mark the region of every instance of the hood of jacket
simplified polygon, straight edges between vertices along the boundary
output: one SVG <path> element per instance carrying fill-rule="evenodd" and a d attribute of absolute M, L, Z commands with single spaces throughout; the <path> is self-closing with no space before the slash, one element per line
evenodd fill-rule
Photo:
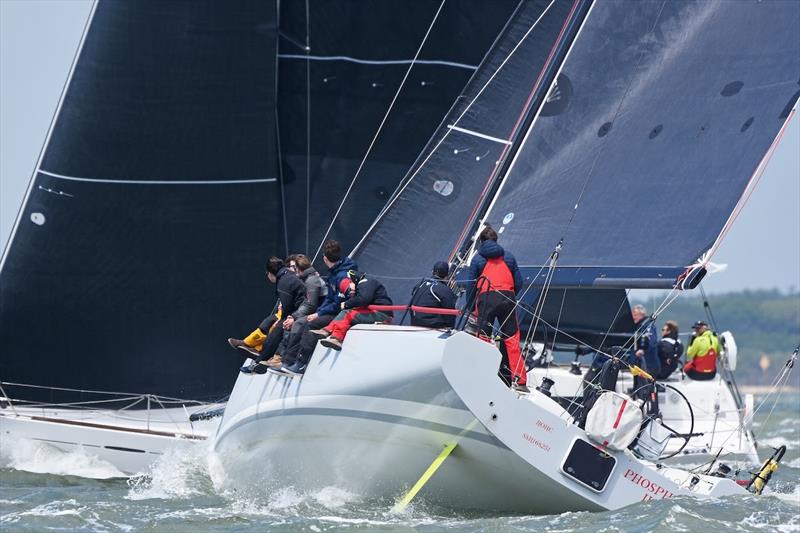
<path fill-rule="evenodd" d="M 483 258 L 489 259 L 498 258 L 504 256 L 505 253 L 503 248 L 495 241 L 491 240 L 487 240 L 482 243 L 479 248 L 478 252 Z"/>
<path fill-rule="evenodd" d="M 357 270 L 357 264 L 349 257 L 344 257 L 332 266 L 329 270 L 329 274 L 332 279 L 335 275 L 340 272 L 345 272 L 345 273 L 349 270 Z"/>

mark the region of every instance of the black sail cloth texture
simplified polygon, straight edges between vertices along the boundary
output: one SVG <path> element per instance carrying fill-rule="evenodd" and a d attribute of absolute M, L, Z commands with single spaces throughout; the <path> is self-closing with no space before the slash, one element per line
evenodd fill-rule
<path fill-rule="evenodd" d="M 0 278 L 0 377 L 3 381 L 92 390 L 148 393 L 211 401 L 227 395 L 236 377 L 236 361 L 232 362 L 223 339 L 247 334 L 254 321 L 270 312 L 275 302 L 274 291 L 264 278 L 264 261 L 269 254 L 305 250 L 307 206 L 305 168 L 311 163 L 311 226 L 316 230 L 327 224 L 341 199 L 396 87 L 390 87 L 409 64 L 360 63 L 349 60 L 311 60 L 311 100 L 307 99 L 306 60 L 290 57 L 295 36 L 304 42 L 308 17 L 312 56 L 411 60 L 437 7 L 419 2 L 309 2 L 308 16 L 303 2 L 279 2 L 149 1 L 98 1 L 43 156 L 2 261 Z M 517 2 L 448 2 L 420 58 L 474 67 L 432 63 L 414 66 L 412 98 L 401 95 L 395 108 L 396 122 L 384 126 L 393 142 L 377 146 L 375 167 L 366 167 L 357 205 L 345 203 L 334 237 L 345 243 L 355 241 L 394 188 L 478 65 Z M 14 395 L 45 401 L 87 400 L 96 398 L 47 390 L 14 390 Z M 424 102 L 424 121 L 409 106 Z M 310 130 L 312 158 L 306 158 L 306 135 Z M 287 245 L 286 235 L 303 236 Z M 317 246 L 324 228 L 313 235 Z M 359 140 L 352 149 L 346 140 Z"/>

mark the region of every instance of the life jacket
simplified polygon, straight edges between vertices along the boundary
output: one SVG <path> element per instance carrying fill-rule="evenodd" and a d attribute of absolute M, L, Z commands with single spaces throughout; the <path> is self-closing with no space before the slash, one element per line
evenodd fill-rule
<path fill-rule="evenodd" d="M 502 291 L 515 291 L 513 275 L 505 261 L 503 256 L 493 258 L 487 258 L 486 263 L 480 277 L 485 279 L 479 279 L 477 283 L 480 293 L 484 293 L 491 290 Z"/>
<path fill-rule="evenodd" d="M 705 353 L 696 355 L 686 366 L 700 373 L 709 373 L 716 372 L 716 361 L 718 353 L 716 346 L 719 346 L 718 342 L 713 334 L 711 334 L 708 339 L 709 347 Z"/>
<path fill-rule="evenodd" d="M 690 363 L 691 367 L 696 371 L 700 373 L 711 373 L 716 371 L 716 359 L 717 355 L 716 351 L 712 346 L 705 354 L 696 356 Z"/>

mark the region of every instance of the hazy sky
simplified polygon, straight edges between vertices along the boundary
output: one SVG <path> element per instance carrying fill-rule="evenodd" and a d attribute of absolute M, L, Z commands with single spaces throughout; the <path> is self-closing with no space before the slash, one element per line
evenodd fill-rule
<path fill-rule="evenodd" d="M 13 227 L 67 75 L 91 6 L 89 0 L 0 0 L 0 248 L 4 247 Z M 794 116 L 758 187 L 714 258 L 714 262 L 728 264 L 727 270 L 707 278 L 703 285 L 710 293 L 750 288 L 778 288 L 786 290 L 800 286 L 800 119 Z"/>

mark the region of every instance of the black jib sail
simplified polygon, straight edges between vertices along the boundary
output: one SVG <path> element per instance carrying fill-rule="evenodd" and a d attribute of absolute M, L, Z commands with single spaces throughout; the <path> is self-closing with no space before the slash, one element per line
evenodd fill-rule
<path fill-rule="evenodd" d="M 323 2 L 273 2 L 125 2 L 110 0 L 98 3 L 45 150 L 3 260 L 0 275 L 0 380 L 90 390 L 144 392 L 188 398 L 214 399 L 228 393 L 239 362 L 224 342 L 226 337 L 246 334 L 271 309 L 275 294 L 264 278 L 264 261 L 268 254 L 291 250 L 313 250 L 346 189 L 396 87 L 431 23 L 438 4 Z M 453 102 L 507 20 L 515 2 L 449 2 L 433 26 L 429 40 L 399 101 L 358 187 L 356 204 L 343 208 L 334 237 L 353 243 L 374 217 Z M 65 399 L 53 390 L 32 395 L 41 400 Z"/>
<path fill-rule="evenodd" d="M 429 275 L 433 262 L 451 257 L 472 223 L 510 153 L 510 149 L 524 129 L 528 115 L 540 107 L 570 42 L 585 14 L 587 4 L 582 2 L 531 1 L 522 4 L 470 83 L 463 97 L 448 115 L 409 175 L 356 250 L 360 267 L 382 280 L 397 301 L 403 301 L 419 277 Z"/>
<path fill-rule="evenodd" d="M 417 2 L 404 0 L 376 3 L 323 1 L 306 4 L 302 2 L 281 2 L 279 53 L 279 120 L 288 250 L 308 250 L 313 255 L 326 237 L 335 237 L 348 250 L 359 240 L 412 164 L 474 72 L 516 6 L 517 1 L 463 0 L 441 2 Z"/>
<path fill-rule="evenodd" d="M 701 257 L 711 248 L 797 100 L 800 71 L 800 3 L 775 1 L 607 1 L 595 3 L 560 72 L 559 85 L 568 81 L 569 93 L 558 113 L 543 114 L 533 123 L 486 219 L 501 233 L 501 244 L 514 251 L 530 277 L 541 283 L 548 269 L 541 269 L 560 241 L 562 246 L 552 284 L 570 286 L 671 287 L 688 266 L 706 259 Z"/>

